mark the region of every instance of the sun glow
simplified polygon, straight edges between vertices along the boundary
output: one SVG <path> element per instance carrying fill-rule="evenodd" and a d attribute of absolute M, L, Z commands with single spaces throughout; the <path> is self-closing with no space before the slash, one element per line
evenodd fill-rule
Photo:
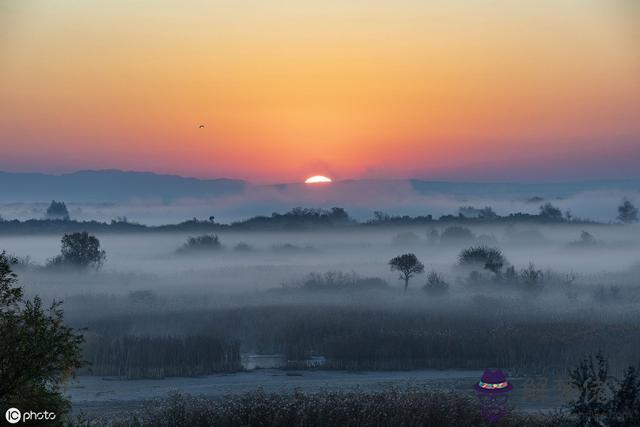
<path fill-rule="evenodd" d="M 326 183 L 331 183 L 332 179 L 325 176 L 319 175 L 315 175 L 317 176 L 312 176 L 305 180 L 306 185 L 307 184 Z"/>

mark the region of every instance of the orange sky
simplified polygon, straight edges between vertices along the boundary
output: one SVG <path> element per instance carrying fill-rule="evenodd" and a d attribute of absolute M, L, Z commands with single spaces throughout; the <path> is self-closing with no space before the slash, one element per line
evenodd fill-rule
<path fill-rule="evenodd" d="M 638 177 L 640 162 L 640 9 L 630 0 L 406 0 L 294 1 L 240 0 L 184 2 L 155 0 L 94 2 L 75 0 L 6 0 L 0 6 L 0 170 L 60 172 L 87 168 L 115 168 L 175 173 L 188 176 L 245 178 L 258 182 L 300 181 L 310 174 L 325 173 L 336 178 L 387 177 L 401 178 L 530 180 Z"/>

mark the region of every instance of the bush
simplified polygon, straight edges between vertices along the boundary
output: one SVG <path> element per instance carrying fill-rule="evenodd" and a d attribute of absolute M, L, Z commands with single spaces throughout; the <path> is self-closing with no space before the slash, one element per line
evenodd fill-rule
<path fill-rule="evenodd" d="M 558 208 L 554 206 L 550 203 L 546 203 L 540 206 L 540 214 L 539 212 L 540 217 L 546 220 L 555 222 L 559 222 L 563 220 L 562 211 Z"/>
<path fill-rule="evenodd" d="M 492 272 L 498 276 L 506 262 L 506 259 L 500 249 L 486 246 L 477 246 L 465 249 L 459 254 L 458 259 L 461 266 L 469 267 L 473 268 L 480 267 Z"/>
<path fill-rule="evenodd" d="M 449 284 L 445 281 L 441 275 L 434 271 L 432 271 L 428 274 L 426 283 L 423 288 L 426 293 L 430 295 L 437 296 L 442 295 L 448 292 L 449 288 Z"/>
<path fill-rule="evenodd" d="M 214 251 L 218 251 L 222 249 L 222 246 L 217 235 L 213 234 L 203 234 L 205 235 L 195 236 L 189 237 L 186 243 L 178 249 L 177 253 L 205 252 Z"/>
<path fill-rule="evenodd" d="M 386 281 L 379 278 L 361 278 L 354 273 L 350 274 L 339 272 L 327 272 L 323 274 L 315 273 L 309 274 L 305 280 L 297 288 L 309 291 L 356 291 L 388 289 L 389 287 Z"/>
<path fill-rule="evenodd" d="M 608 362 L 602 354 L 598 353 L 595 358 L 591 357 L 582 360 L 577 367 L 570 372 L 570 385 L 578 391 L 578 398 L 570 403 L 570 411 L 577 416 L 581 426 L 636 426 L 640 424 L 640 381 L 638 377 L 638 370 L 634 367 L 629 367 L 625 370 L 621 382 L 609 375 L 609 367 Z"/>
<path fill-rule="evenodd" d="M 61 240 L 62 245 L 60 254 L 49 261 L 49 266 L 62 266 L 78 268 L 87 268 L 91 267 L 97 269 L 101 268 L 106 258 L 106 252 L 100 248 L 100 241 L 94 236 L 90 235 L 86 232 L 76 232 L 78 233 L 65 234 Z"/>
<path fill-rule="evenodd" d="M 528 267 L 524 269 L 520 272 L 520 277 L 523 283 L 528 290 L 533 290 L 541 288 L 545 280 L 545 276 L 542 270 L 536 269 L 534 264 L 530 263 Z"/>

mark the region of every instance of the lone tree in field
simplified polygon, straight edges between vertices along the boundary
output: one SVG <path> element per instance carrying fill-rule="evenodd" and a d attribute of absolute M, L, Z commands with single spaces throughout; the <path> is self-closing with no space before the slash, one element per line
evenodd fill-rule
<path fill-rule="evenodd" d="M 626 224 L 630 224 L 630 223 L 638 221 L 638 210 L 628 199 L 624 199 L 621 204 L 618 208 L 618 214 L 617 219 Z"/>
<path fill-rule="evenodd" d="M 75 369 L 83 366 L 81 345 L 84 341 L 82 336 L 63 324 L 63 313 L 60 302 L 55 302 L 48 308 L 43 308 L 41 298 L 24 299 L 22 287 L 17 286 L 17 277 L 10 267 L 15 261 L 2 252 L 0 258 L 0 408 L 12 407 L 23 408 L 38 412 L 46 411 L 56 413 L 57 422 L 61 420 L 63 414 L 69 410 L 70 405 L 60 389 L 73 374 Z"/>
<path fill-rule="evenodd" d="M 57 219 L 68 220 L 70 217 L 68 210 L 65 203 L 61 201 L 60 202 L 53 200 L 49 206 L 46 211 L 46 217 L 49 219 Z"/>
<path fill-rule="evenodd" d="M 424 272 L 424 265 L 417 259 L 416 255 L 412 253 L 408 253 L 395 257 L 389 261 L 390 270 L 400 272 L 400 279 L 404 281 L 404 292 L 407 291 L 409 280 L 417 274 L 420 274 Z"/>
<path fill-rule="evenodd" d="M 472 267 L 477 266 L 481 266 L 482 268 L 490 271 L 497 275 L 501 273 L 503 267 L 506 262 L 506 259 L 500 249 L 484 246 L 478 246 L 476 247 L 472 247 L 465 249 L 459 254 L 458 258 L 460 266 L 468 266 Z"/>
<path fill-rule="evenodd" d="M 60 254 L 51 260 L 50 264 L 53 265 L 67 266 L 81 268 L 86 268 L 91 267 L 98 269 L 102 266 L 106 258 L 106 252 L 101 249 L 99 240 L 94 236 L 90 235 L 86 232 L 76 232 L 78 233 L 65 234 L 61 240 L 62 245 Z"/>

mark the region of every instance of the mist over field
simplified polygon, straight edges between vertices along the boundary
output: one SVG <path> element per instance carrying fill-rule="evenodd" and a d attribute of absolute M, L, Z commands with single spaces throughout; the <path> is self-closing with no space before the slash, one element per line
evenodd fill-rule
<path fill-rule="evenodd" d="M 0 424 L 80 427 L 640 427 L 640 0 L 396 1 L 154 1 L 0 0 Z"/>
<path fill-rule="evenodd" d="M 627 190 L 594 190 L 549 200 L 538 196 L 525 200 L 494 194 L 485 196 L 427 195 L 394 184 L 374 202 L 365 185 L 357 198 L 340 191 L 341 201 L 364 213 L 359 217 L 341 208 L 318 208 L 318 195 L 300 200 L 297 191 L 282 191 L 273 205 L 304 201 L 313 206 L 260 216 L 233 217 L 239 210 L 256 208 L 248 198 L 236 196 L 159 202 L 69 203 L 19 203 L 2 205 L 0 248 L 10 255 L 26 297 L 64 302 L 64 318 L 69 325 L 83 332 L 82 356 L 86 362 L 66 392 L 75 414 L 84 411 L 102 421 L 124 419 L 132 412 L 151 416 L 144 408 L 150 399 L 164 398 L 168 389 L 216 400 L 231 392 L 238 396 L 263 387 L 275 393 L 340 393 L 354 389 L 379 393 L 389 387 L 428 387 L 470 396 L 469 382 L 490 366 L 506 370 L 517 388 L 513 394 L 514 406 L 525 413 L 563 408 L 562 392 L 573 368 L 594 353 L 606 357 L 611 375 L 622 376 L 640 353 L 640 285 L 640 226 L 634 223 L 634 193 Z M 527 385 L 536 378 L 555 378 L 544 401 L 531 401 Z M 416 270 L 405 276 L 397 257 L 415 257 Z M 270 197 L 256 192 L 256 204 Z M 372 209 L 386 198 L 384 211 Z M 149 380 L 162 382 L 151 388 Z"/>
<path fill-rule="evenodd" d="M 450 275 L 455 268 L 459 251 L 478 242 L 500 247 L 513 265 L 524 268 L 531 262 L 544 271 L 548 269 L 561 273 L 577 273 L 589 276 L 601 273 L 624 272 L 640 261 L 640 228 L 634 227 L 591 225 L 527 225 L 508 226 L 489 225 L 468 227 L 477 238 L 471 240 L 439 244 L 430 242 L 428 232 L 448 228 L 443 226 L 421 227 L 404 226 L 379 229 L 341 231 L 247 232 L 224 231 L 217 233 L 224 248 L 215 253 L 180 255 L 175 252 L 193 233 L 96 234 L 107 253 L 107 260 L 99 272 L 90 273 L 90 277 L 96 280 L 109 275 L 131 275 L 126 281 L 93 286 L 71 283 L 64 277 L 59 286 L 45 286 L 37 291 L 60 296 L 76 293 L 106 292 L 119 293 L 143 289 L 163 290 L 175 288 L 176 279 L 180 284 L 179 291 L 232 292 L 263 290 L 298 280 L 311 272 L 343 271 L 378 277 L 398 286 L 396 274 L 389 271 L 387 261 L 399 253 L 414 252 L 423 262 L 428 270 L 434 269 Z M 44 264 L 60 251 L 60 235 L 32 236 L 0 236 L 2 246 L 18 257 L 28 257 L 33 264 Z M 578 241 L 583 230 L 591 233 L 600 243 L 594 248 L 574 246 L 570 243 Z M 250 247 L 245 251 L 235 249 L 241 242 Z M 82 275 L 74 280 L 87 280 Z M 403 236 L 411 242 L 403 242 Z M 285 245 L 293 245 L 289 251 Z"/>

